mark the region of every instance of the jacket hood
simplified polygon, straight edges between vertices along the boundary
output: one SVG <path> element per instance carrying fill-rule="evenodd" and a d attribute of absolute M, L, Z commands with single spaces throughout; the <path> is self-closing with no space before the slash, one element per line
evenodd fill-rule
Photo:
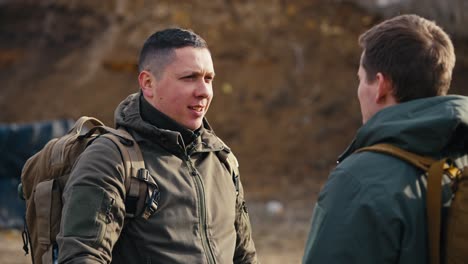
<path fill-rule="evenodd" d="M 455 95 L 439 96 L 409 101 L 385 108 L 378 112 L 364 125 L 359 129 L 355 138 L 346 151 L 340 156 L 339 161 L 344 159 L 358 149 L 364 147 L 373 145 L 379 143 L 388 143 L 393 144 L 401 148 L 423 155 L 435 157 L 441 157 L 449 153 L 454 153 L 467 152 L 468 148 L 468 97 Z"/>
<path fill-rule="evenodd" d="M 170 148 L 178 148 L 183 141 L 180 132 L 162 129 L 152 125 L 142 119 L 140 112 L 140 102 L 139 98 L 141 94 L 140 92 L 129 95 L 126 99 L 122 101 L 116 109 L 114 115 L 116 127 L 125 127 L 137 132 L 150 138 L 154 138 L 155 141 Z M 228 148 L 214 133 L 205 117 L 200 131 L 200 135 L 196 140 L 196 142 L 205 147 L 196 146 L 198 151 L 215 151 Z"/>

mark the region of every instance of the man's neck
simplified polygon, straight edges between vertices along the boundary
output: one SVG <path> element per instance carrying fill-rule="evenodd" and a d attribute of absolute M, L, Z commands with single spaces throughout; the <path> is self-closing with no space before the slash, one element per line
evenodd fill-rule
<path fill-rule="evenodd" d="M 198 136 L 198 132 L 200 129 L 193 131 L 189 129 L 184 127 L 165 114 L 158 110 L 153 106 L 141 95 L 140 98 L 140 109 L 141 115 L 143 120 L 161 129 L 169 130 L 174 131 L 180 133 L 186 145 L 190 144 Z"/>

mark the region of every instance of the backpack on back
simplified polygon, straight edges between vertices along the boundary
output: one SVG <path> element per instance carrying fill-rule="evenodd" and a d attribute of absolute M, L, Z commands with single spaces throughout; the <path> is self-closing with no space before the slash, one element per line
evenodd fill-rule
<path fill-rule="evenodd" d="M 361 148 L 355 152 L 372 151 L 387 154 L 397 157 L 417 167 L 427 173 L 427 190 L 426 199 L 429 255 L 430 264 L 437 264 L 441 263 L 450 264 L 458 264 L 467 263 L 468 259 L 468 166 L 461 169 L 455 167 L 449 158 L 445 158 L 440 160 L 436 160 L 409 152 L 389 144 L 377 144 L 372 146 Z M 442 221 L 441 217 L 442 199 L 442 176 L 447 175 L 451 180 L 451 188 L 454 195 L 448 210 L 447 219 L 444 223 L 445 236 L 441 239 L 441 225 Z"/>
<path fill-rule="evenodd" d="M 84 116 L 79 119 L 68 133 L 61 137 L 50 140 L 43 149 L 27 160 L 23 168 L 19 189 L 20 195 L 26 202 L 25 232 L 23 232 L 24 250 L 28 254 L 28 242 L 30 243 L 32 263 L 52 263 L 57 260 L 58 252 L 56 237 L 60 230 L 62 207 L 62 193 L 66 185 L 73 167 L 78 157 L 97 137 L 102 136 L 111 140 L 118 148 L 121 154 L 125 170 L 126 206 L 126 217 L 133 217 L 140 216 L 147 219 L 157 210 L 159 198 L 159 189 L 156 183 L 149 174 L 145 167 L 141 152 L 136 142 L 126 130 L 107 127 L 99 120 L 91 117 Z M 91 128 L 85 133 L 84 128 L 87 123 L 92 124 Z"/>

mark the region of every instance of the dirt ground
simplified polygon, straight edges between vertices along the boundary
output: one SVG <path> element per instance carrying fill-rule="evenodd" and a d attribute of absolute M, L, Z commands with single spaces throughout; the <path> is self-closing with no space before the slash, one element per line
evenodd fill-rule
<path fill-rule="evenodd" d="M 335 164 L 336 158 L 351 140 L 361 121 L 356 96 L 357 81 L 356 76 L 360 53 L 357 43 L 358 35 L 381 19 L 353 5 L 338 1 L 303 0 L 249 1 L 217 0 L 208 5 L 201 1 L 159 1 L 152 5 L 145 1 L 109 1 L 102 3 L 91 1 L 57 1 L 37 5 L 32 1 L 12 1 L 8 4 L 0 4 L 0 122 L 7 123 L 63 118 L 76 118 L 82 115 L 96 116 L 111 125 L 113 109 L 127 94 L 137 91 L 135 63 L 138 51 L 145 38 L 156 30 L 170 26 L 189 27 L 204 37 L 210 45 L 216 69 L 215 97 L 207 117 L 217 133 L 231 146 L 240 161 L 241 176 L 246 192 L 257 249 L 262 263 L 300 263 L 313 206 L 320 187 Z M 23 257 L 20 232 L 10 230 L 0 232 L 0 263 L 27 263 L 28 257 Z M 453 82 L 452 93 L 467 94 L 468 40 L 454 39 L 458 57 Z"/>

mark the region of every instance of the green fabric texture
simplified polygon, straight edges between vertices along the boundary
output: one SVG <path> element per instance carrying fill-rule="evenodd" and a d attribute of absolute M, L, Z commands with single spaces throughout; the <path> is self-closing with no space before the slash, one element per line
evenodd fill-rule
<path fill-rule="evenodd" d="M 418 154 L 439 158 L 446 156 L 457 158 L 467 153 L 468 141 L 468 97 L 451 95 L 416 100 L 400 104 L 381 110 L 359 129 L 354 140 L 339 158 L 339 164 L 331 173 L 328 180 L 320 192 L 312 220 L 312 224 L 304 254 L 303 263 L 357 263 L 361 264 L 372 263 L 405 263 L 418 264 L 427 263 L 427 243 L 425 206 L 426 180 L 417 168 L 397 158 L 385 154 L 370 152 L 354 153 L 357 149 L 379 143 L 389 143 Z M 445 185 L 443 196 L 445 202 L 449 201 L 452 192 Z"/>
<path fill-rule="evenodd" d="M 105 227 L 105 223 L 99 215 L 104 213 L 106 205 L 103 202 L 105 194 L 105 190 L 84 186 L 76 186 L 70 190 L 72 199 L 70 201 L 71 206 L 64 210 L 63 216 L 68 224 L 63 229 L 64 236 L 79 236 L 87 238 L 102 239 L 103 234 L 102 234 Z M 97 199 L 93 201 L 84 198 L 90 196 Z M 94 243 L 99 243 L 102 241 L 98 240 Z"/>

